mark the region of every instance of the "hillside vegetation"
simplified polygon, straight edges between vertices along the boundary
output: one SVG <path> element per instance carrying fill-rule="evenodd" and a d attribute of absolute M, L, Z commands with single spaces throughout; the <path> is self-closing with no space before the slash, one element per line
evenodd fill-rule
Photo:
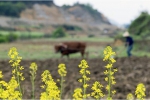
<path fill-rule="evenodd" d="M 0 10 L 1 8 L 0 17 L 0 31 L 12 31 L 27 32 L 28 32 L 29 35 L 31 32 L 39 32 L 45 34 L 42 36 L 48 36 L 48 37 L 52 36 L 54 31 L 61 27 L 63 28 L 67 36 L 78 37 L 95 37 L 99 36 L 100 37 L 103 35 L 112 36 L 116 34 L 121 29 L 114 25 L 110 24 L 110 23 L 106 16 L 105 17 L 102 13 L 95 9 L 89 4 L 82 4 L 76 3 L 72 6 L 68 5 L 65 5 L 60 7 L 54 4 L 53 1 L 10 1 L 4 2 L 0 1 Z"/>
<path fill-rule="evenodd" d="M 6 16 L 17 17 L 21 16 L 20 15 L 21 11 L 25 10 L 25 8 L 32 7 L 35 3 L 49 5 L 53 3 L 53 1 L 0 1 L 0 10 L 1 8 L 0 15 Z"/>
<path fill-rule="evenodd" d="M 129 27 L 129 32 L 134 35 L 139 36 L 143 37 L 141 38 L 146 38 L 150 36 L 150 27 L 149 29 L 150 23 L 150 15 L 146 12 L 142 12 L 139 17 L 138 17 L 134 20 L 133 21 Z"/>

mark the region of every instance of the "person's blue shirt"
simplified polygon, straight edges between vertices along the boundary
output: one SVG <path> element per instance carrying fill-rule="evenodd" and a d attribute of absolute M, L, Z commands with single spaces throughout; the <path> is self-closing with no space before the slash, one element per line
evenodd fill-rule
<path fill-rule="evenodd" d="M 128 42 L 128 46 L 129 46 L 133 45 L 134 41 L 133 41 L 132 37 L 128 36 L 127 38 L 126 36 L 126 46 Z"/>

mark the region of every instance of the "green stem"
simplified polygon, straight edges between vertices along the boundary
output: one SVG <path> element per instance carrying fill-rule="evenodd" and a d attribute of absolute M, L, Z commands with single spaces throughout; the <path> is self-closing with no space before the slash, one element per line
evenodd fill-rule
<path fill-rule="evenodd" d="M 84 86 L 86 83 L 85 77 L 83 80 L 85 80 L 83 82 L 83 86 L 84 90 L 83 91 L 83 95 L 86 95 L 86 88 L 84 88 Z M 86 76 L 85 69 L 84 71 L 84 75 Z M 86 99 L 86 98 L 87 97 L 83 98 Z"/>
<path fill-rule="evenodd" d="M 32 100 L 36 99 L 35 98 L 34 92 L 35 88 L 34 81 L 35 77 L 33 72 L 31 79 L 32 87 Z"/>
<path fill-rule="evenodd" d="M 111 98 L 111 68 L 109 68 L 109 77 L 108 75 L 109 81 L 108 83 L 109 87 L 108 94 L 108 98 Z"/>
<path fill-rule="evenodd" d="M 63 76 L 61 76 L 61 88 L 60 95 L 60 99 L 62 99 L 63 87 Z"/>
<path fill-rule="evenodd" d="M 22 97 L 22 90 L 21 89 L 19 76 L 17 72 L 20 72 L 18 70 L 18 66 L 14 67 L 16 68 L 17 80 L 19 86 L 19 90 L 21 94 L 21 99 Z"/>
<path fill-rule="evenodd" d="M 2 89 L 1 83 L 0 85 L 0 89 Z M 0 99 L 3 100 L 5 99 Z"/>
<path fill-rule="evenodd" d="M 99 98 L 95 99 L 97 100 L 100 100 L 100 97 L 99 95 Z M 100 94 L 96 93 L 98 95 Z"/>

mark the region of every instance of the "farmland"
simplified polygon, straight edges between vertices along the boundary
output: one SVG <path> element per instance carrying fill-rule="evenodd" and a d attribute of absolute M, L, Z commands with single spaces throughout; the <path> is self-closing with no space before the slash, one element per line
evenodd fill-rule
<path fill-rule="evenodd" d="M 72 40 L 76 41 L 77 39 L 67 39 L 63 38 L 61 39 L 39 39 L 19 41 L 20 40 L 10 43 L 4 43 L 0 44 L 1 59 L 0 62 L 0 70 L 2 70 L 4 75 L 4 80 L 8 81 L 10 79 L 11 75 L 11 69 L 8 58 L 7 54 L 10 48 L 12 47 L 16 47 L 19 53 L 23 58 L 21 65 L 23 65 L 25 69 L 24 71 L 25 81 L 23 82 L 24 94 L 24 99 L 30 99 L 31 97 L 31 84 L 30 80 L 29 67 L 31 63 L 32 62 L 36 62 L 38 66 L 37 76 L 35 82 L 36 83 L 35 87 L 36 87 L 35 91 L 36 99 L 39 99 L 41 91 L 43 90 L 39 87 L 42 85 L 41 79 L 41 75 L 44 70 L 48 69 L 51 73 L 56 82 L 59 83 L 56 81 L 59 77 L 60 78 L 57 71 L 58 70 L 58 66 L 61 62 L 62 63 L 66 64 L 67 70 L 67 75 L 65 78 L 65 84 L 63 98 L 66 99 L 72 99 L 73 90 L 81 85 L 77 80 L 81 77 L 79 73 L 79 69 L 78 66 L 80 62 L 82 59 L 79 53 L 71 55 L 69 60 L 65 57 L 61 59 L 60 54 L 56 54 L 54 51 L 53 46 L 59 42 L 68 40 L 68 41 Z M 148 71 L 150 67 L 150 63 L 149 62 L 150 58 L 141 55 L 138 58 L 136 52 L 136 56 L 129 58 L 126 57 L 126 51 L 124 51 L 119 55 L 115 57 L 117 62 L 114 65 L 115 68 L 118 68 L 118 72 L 115 74 L 116 82 L 117 82 L 114 88 L 117 92 L 114 96 L 113 98 L 121 99 L 125 99 L 127 94 L 131 92 L 132 93 L 134 94 L 134 92 L 138 83 L 144 83 L 146 87 L 146 98 L 150 98 L 149 90 L 150 92 L 150 86 L 148 85 L 150 82 L 149 78 L 148 78 L 150 75 Z M 89 68 L 91 72 L 90 76 L 88 76 L 92 79 L 89 81 L 90 86 L 92 85 L 95 80 L 99 81 L 105 86 L 106 84 L 104 80 L 105 76 L 103 72 L 104 72 L 106 63 L 104 62 L 103 61 L 103 52 L 104 48 L 108 45 L 110 45 L 115 49 L 113 50 L 117 52 L 123 48 L 123 45 L 121 45 L 117 48 L 118 47 L 115 47 L 113 39 L 109 38 L 102 39 L 96 38 L 98 39 L 91 38 L 93 39 L 81 38 L 80 40 L 78 39 L 78 41 L 85 41 L 87 44 L 87 49 L 89 52 L 89 57 L 84 59 L 88 62 Z M 90 88 L 89 87 L 88 92 L 90 92 Z M 137 49 L 134 49 L 135 52 Z"/>

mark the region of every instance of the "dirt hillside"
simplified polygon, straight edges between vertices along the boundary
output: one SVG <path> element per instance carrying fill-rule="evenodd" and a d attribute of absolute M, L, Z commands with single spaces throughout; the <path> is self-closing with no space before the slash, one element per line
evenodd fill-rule
<path fill-rule="evenodd" d="M 91 8 L 86 8 L 86 6 L 79 4 L 65 8 L 64 7 L 60 7 L 54 4 L 49 6 L 47 5 L 35 3 L 32 7 L 27 8 L 20 13 L 20 18 L 13 18 L 5 16 L 5 17 L 0 16 L 0 21 L 3 23 L 0 23 L 1 28 L 2 27 L 6 27 L 11 28 L 15 30 L 22 31 L 36 31 L 45 33 L 49 33 L 49 34 L 54 31 L 57 27 L 61 26 L 66 30 L 68 34 L 78 34 L 83 33 L 81 34 L 92 35 L 90 34 L 97 35 L 106 35 L 113 34 L 117 31 L 121 29 L 116 26 L 111 24 L 105 15 L 101 13 L 96 10 L 92 10 L 91 12 Z M 70 28 L 71 26 L 71 30 Z"/>

